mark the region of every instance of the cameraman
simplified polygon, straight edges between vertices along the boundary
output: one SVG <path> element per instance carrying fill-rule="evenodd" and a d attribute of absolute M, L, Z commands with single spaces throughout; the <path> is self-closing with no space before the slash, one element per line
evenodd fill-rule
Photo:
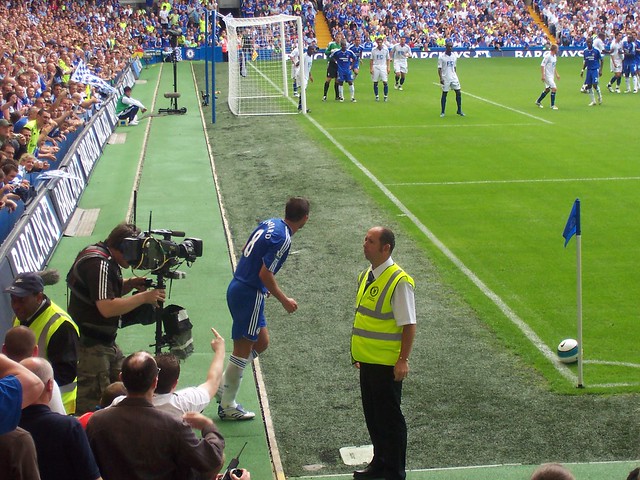
<path fill-rule="evenodd" d="M 76 413 L 80 414 L 94 410 L 99 403 L 103 390 L 111 383 L 118 380 L 123 358 L 122 352 L 115 342 L 117 331 L 122 317 L 137 317 L 135 322 L 127 318 L 127 323 L 151 323 L 153 320 L 152 309 L 165 300 L 165 289 L 146 290 L 144 277 L 135 277 L 123 280 L 121 267 L 130 267 L 122 252 L 122 244 L 125 238 L 136 236 L 141 232 L 132 224 L 121 223 L 113 229 L 106 240 L 87 247 L 79 253 L 67 276 L 67 282 L 70 291 L 68 312 L 80 328 L 80 343 L 78 351 L 78 392 Z M 137 294 L 125 297 L 125 295 L 135 289 L 139 290 Z"/>

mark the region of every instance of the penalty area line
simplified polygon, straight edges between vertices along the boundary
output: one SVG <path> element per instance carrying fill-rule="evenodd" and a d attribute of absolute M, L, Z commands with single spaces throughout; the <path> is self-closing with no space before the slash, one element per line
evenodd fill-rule
<path fill-rule="evenodd" d="M 498 308 L 525 336 L 529 340 L 566 380 L 575 385 L 578 380 L 576 375 L 567 367 L 559 361 L 555 352 L 550 349 L 531 328 L 531 327 L 512 310 L 501 297 L 492 290 L 472 271 L 428 228 L 370 171 L 353 155 L 341 144 L 321 125 L 308 114 L 307 119 L 374 184 L 402 213 L 406 215 L 421 232 L 489 299 L 495 304 Z"/>
<path fill-rule="evenodd" d="M 465 90 L 461 90 L 464 94 L 483 102 L 501 108 L 511 111 L 550 125 L 554 125 L 554 122 L 545 119 L 503 104 L 498 103 L 483 97 L 472 94 Z M 442 86 L 438 83 L 433 82 L 436 86 L 440 87 Z"/>

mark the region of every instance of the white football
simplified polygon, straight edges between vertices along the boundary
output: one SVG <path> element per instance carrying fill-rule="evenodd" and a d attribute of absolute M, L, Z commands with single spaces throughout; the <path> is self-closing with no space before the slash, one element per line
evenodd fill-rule
<path fill-rule="evenodd" d="M 560 361 L 567 364 L 576 362 L 578 358 L 578 348 L 579 350 L 578 342 L 574 339 L 569 338 L 564 340 L 558 345 L 557 350 L 557 354 Z"/>

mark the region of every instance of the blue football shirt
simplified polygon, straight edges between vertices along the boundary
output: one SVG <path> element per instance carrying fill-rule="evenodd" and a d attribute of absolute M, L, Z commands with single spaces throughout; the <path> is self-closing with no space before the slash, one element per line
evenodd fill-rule
<path fill-rule="evenodd" d="M 291 244 L 291 232 L 290 228 L 283 219 L 273 218 L 261 222 L 251 234 L 242 251 L 234 276 L 236 280 L 252 287 L 266 292 L 266 288 L 260 279 L 259 274 L 263 264 L 275 275 L 286 261 Z"/>
<path fill-rule="evenodd" d="M 332 57 L 336 62 L 338 67 L 338 71 L 344 74 L 348 74 L 351 70 L 352 63 L 356 61 L 356 57 L 352 51 L 347 49 L 348 50 L 339 50 L 333 53 Z"/>
<path fill-rule="evenodd" d="M 583 56 L 587 70 L 598 70 L 600 67 L 600 61 L 602 57 L 600 53 L 597 49 L 594 48 L 590 49 L 584 49 Z"/>

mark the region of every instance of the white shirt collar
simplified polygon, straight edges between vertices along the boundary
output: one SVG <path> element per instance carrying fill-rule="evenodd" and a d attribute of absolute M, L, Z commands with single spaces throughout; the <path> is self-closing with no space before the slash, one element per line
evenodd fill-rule
<path fill-rule="evenodd" d="M 374 269 L 372 270 L 375 278 L 377 279 L 388 267 L 394 264 L 393 260 L 390 256 L 387 260 L 380 265 Z"/>

